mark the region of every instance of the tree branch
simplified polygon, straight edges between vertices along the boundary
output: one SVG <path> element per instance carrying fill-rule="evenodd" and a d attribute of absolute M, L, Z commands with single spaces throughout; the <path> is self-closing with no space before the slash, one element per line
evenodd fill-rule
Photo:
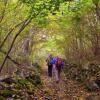
<path fill-rule="evenodd" d="M 6 61 L 8 56 L 11 51 L 14 44 L 16 40 L 19 35 L 24 29 L 31 21 L 31 19 L 26 19 L 26 20 L 23 24 L 22 26 L 16 34 L 15 37 L 14 37 L 10 47 L 6 55 L 2 64 L 0 68 L 0 74 L 1 72 L 3 67 Z"/>
<path fill-rule="evenodd" d="M 18 66 L 21 65 L 19 63 L 14 60 L 8 55 L 7 58 L 11 61 Z M 2 50 L 0 50 L 0 52 L 4 54 L 5 55 L 8 53 Z"/>
<path fill-rule="evenodd" d="M 8 55 L 7 58 L 8 59 L 18 67 L 22 69 L 30 70 L 31 71 L 35 71 L 30 68 L 28 68 L 22 65 L 13 59 Z M 2 50 L 0 50 L 0 52 L 4 54 L 5 55 L 8 53 Z M 23 67 L 22 68 L 22 66 L 23 66 Z"/>
<path fill-rule="evenodd" d="M 16 28 L 21 25 L 21 24 L 25 22 L 25 20 L 21 22 L 14 26 L 7 34 L 3 41 L 0 45 L 0 50 L 2 48 L 5 42 L 9 36 L 14 30 Z"/>

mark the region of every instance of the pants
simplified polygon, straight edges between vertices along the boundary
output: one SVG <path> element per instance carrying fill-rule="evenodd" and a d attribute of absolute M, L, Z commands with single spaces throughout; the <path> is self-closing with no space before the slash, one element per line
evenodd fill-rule
<path fill-rule="evenodd" d="M 52 77 L 52 65 L 48 65 L 48 76 Z"/>
<path fill-rule="evenodd" d="M 53 76 L 54 80 L 59 81 L 60 79 L 60 77 L 61 69 L 57 69 L 57 66 L 53 65 Z"/>
<path fill-rule="evenodd" d="M 60 81 L 60 76 L 61 70 L 61 66 L 58 66 L 58 68 L 56 68 L 58 72 L 58 77 Z"/>

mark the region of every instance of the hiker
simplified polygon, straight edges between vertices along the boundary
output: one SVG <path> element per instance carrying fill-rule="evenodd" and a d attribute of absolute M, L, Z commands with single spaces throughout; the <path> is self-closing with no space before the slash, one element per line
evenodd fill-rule
<path fill-rule="evenodd" d="M 59 83 L 60 79 L 60 75 L 62 70 L 63 70 L 64 66 L 64 62 L 61 58 L 57 56 L 58 57 L 53 58 L 52 62 L 53 66 L 53 72 L 57 83 Z"/>
<path fill-rule="evenodd" d="M 53 67 L 51 60 L 52 62 L 53 56 L 50 54 L 46 60 L 48 68 L 48 76 L 51 77 L 52 77 L 52 65 Z"/>

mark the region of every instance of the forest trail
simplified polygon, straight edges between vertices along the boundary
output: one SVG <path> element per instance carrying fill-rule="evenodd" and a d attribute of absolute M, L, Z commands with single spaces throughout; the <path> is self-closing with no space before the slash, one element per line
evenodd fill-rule
<path fill-rule="evenodd" d="M 86 100 L 85 98 L 87 94 L 88 95 L 82 87 L 83 86 L 81 86 L 76 82 L 72 80 L 68 79 L 65 77 L 63 71 L 61 75 L 62 78 L 59 84 L 56 83 L 53 78 L 49 78 L 47 75 L 47 67 L 45 66 L 41 69 L 43 70 L 42 73 L 41 78 L 43 82 L 43 88 L 42 93 L 43 94 L 46 96 L 44 96 L 42 95 L 41 99 L 39 97 L 38 100 Z M 46 92 L 47 93 L 43 93 L 45 90 Z"/>

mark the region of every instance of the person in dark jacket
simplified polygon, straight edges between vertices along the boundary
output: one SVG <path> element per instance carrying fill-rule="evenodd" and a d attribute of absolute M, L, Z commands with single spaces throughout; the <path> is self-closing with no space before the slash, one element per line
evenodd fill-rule
<path fill-rule="evenodd" d="M 51 77 L 52 77 L 52 66 L 53 68 L 52 62 L 53 56 L 50 54 L 46 60 L 48 68 L 48 76 Z"/>

